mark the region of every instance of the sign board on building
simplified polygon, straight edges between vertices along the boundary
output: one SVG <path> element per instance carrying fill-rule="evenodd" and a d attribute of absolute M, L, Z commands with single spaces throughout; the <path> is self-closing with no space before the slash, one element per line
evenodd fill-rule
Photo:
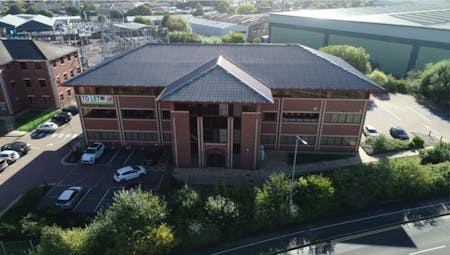
<path fill-rule="evenodd" d="M 113 96 L 109 96 L 93 95 L 81 95 L 80 98 L 82 104 L 113 104 Z"/>

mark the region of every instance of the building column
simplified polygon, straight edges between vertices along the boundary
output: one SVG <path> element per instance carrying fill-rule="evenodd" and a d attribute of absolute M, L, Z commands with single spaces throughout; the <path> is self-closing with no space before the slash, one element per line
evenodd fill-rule
<path fill-rule="evenodd" d="M 228 117 L 227 131 L 227 151 L 226 155 L 227 155 L 226 167 L 229 168 L 233 168 L 233 150 L 234 134 L 233 135 L 234 128 L 233 130 L 234 124 L 234 118 L 232 117 Z"/>
<path fill-rule="evenodd" d="M 190 132 L 189 111 L 171 111 L 172 139 L 172 147 L 174 162 L 175 167 L 179 168 L 182 167 L 191 167 L 191 153 Z"/>
<path fill-rule="evenodd" d="M 241 143 L 240 164 L 240 168 L 249 169 L 256 169 L 258 165 L 259 158 L 260 136 L 260 125 L 261 123 L 260 118 L 261 112 L 242 112 L 241 115 Z"/>
<path fill-rule="evenodd" d="M 197 119 L 197 134 L 198 152 L 198 160 L 199 168 L 203 168 L 205 167 L 205 163 L 204 156 L 205 158 L 204 149 L 203 122 L 203 118 L 202 116 L 198 116 Z"/>

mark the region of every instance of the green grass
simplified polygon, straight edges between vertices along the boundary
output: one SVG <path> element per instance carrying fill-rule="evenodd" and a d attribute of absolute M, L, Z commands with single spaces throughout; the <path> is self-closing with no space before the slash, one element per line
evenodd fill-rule
<path fill-rule="evenodd" d="M 381 136 L 373 137 L 368 137 L 362 145 L 362 147 L 366 152 L 369 155 L 391 152 L 406 150 L 408 150 L 412 148 L 412 146 L 409 141 L 405 141 L 397 139 L 389 138 L 383 135 L 379 135 Z"/>
<path fill-rule="evenodd" d="M 297 154 L 297 157 L 296 164 L 302 164 L 315 163 L 323 161 L 329 161 L 347 158 L 352 156 L 354 155 L 334 154 Z M 288 156 L 288 164 L 292 164 L 293 163 L 294 153 L 289 153 Z"/>
<path fill-rule="evenodd" d="M 34 130 L 37 126 L 46 121 L 50 119 L 56 114 L 57 110 L 53 110 L 55 111 L 30 111 L 25 113 L 17 118 L 15 122 L 16 129 L 20 131 L 30 131 Z"/>

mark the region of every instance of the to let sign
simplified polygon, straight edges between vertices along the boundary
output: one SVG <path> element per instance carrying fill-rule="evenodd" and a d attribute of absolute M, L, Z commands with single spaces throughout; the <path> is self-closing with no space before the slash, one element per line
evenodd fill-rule
<path fill-rule="evenodd" d="M 82 95 L 81 97 L 80 95 L 81 103 L 84 104 L 113 104 L 113 97 L 111 96 L 90 95 L 89 95 Z"/>

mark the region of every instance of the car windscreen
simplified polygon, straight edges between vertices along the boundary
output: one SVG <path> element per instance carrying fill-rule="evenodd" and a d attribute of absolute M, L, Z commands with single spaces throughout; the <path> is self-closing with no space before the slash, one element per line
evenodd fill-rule
<path fill-rule="evenodd" d="M 88 149 L 87 148 L 86 153 L 90 154 L 94 154 L 96 152 L 95 149 Z"/>
<path fill-rule="evenodd" d="M 400 129 L 396 131 L 398 132 L 397 133 L 400 135 L 406 135 L 406 132 L 404 130 Z"/>

